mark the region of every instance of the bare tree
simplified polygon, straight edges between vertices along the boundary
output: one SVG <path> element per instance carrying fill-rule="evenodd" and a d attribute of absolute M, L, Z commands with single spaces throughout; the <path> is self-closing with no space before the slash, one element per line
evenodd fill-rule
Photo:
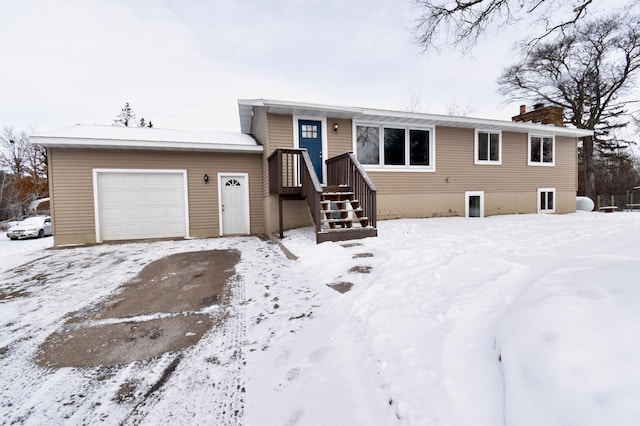
<path fill-rule="evenodd" d="M 611 7 L 605 4 L 605 0 L 428 0 L 414 0 L 421 13 L 415 24 L 414 31 L 416 40 L 425 50 L 440 45 L 440 38 L 445 38 L 445 44 L 465 50 L 473 47 L 481 36 L 489 29 L 500 29 L 508 25 L 520 24 L 531 21 L 530 27 L 539 28 L 539 32 L 531 36 L 526 45 L 531 47 L 551 35 L 559 34 L 571 29 L 575 24 L 594 14 L 597 4 L 607 8 Z M 628 0 L 627 9 L 635 8 L 638 4 L 638 0 Z"/>
<path fill-rule="evenodd" d="M 455 100 L 447 103 L 448 113 L 449 115 L 462 116 L 468 116 L 473 113 L 474 109 L 471 105 L 470 101 L 468 101 L 463 105 L 458 104 Z"/>
<path fill-rule="evenodd" d="M 30 202 L 48 195 L 48 161 L 46 149 L 42 146 L 30 143 L 28 134 L 24 132 L 17 133 L 13 128 L 5 127 L 0 135 L 0 165 L 2 169 L 0 179 L 0 214 L 3 218 L 22 215 L 26 212 Z"/>
<path fill-rule="evenodd" d="M 416 92 L 416 93 L 412 94 L 409 99 L 407 103 L 403 108 L 404 111 L 417 113 L 422 111 L 422 103 L 420 94 Z"/>
<path fill-rule="evenodd" d="M 10 127 L 4 127 L 0 136 L 0 166 L 6 170 L 11 174 L 17 176 L 21 176 L 27 172 L 27 151 L 29 148 L 29 137 L 25 132 L 17 133 Z"/>
<path fill-rule="evenodd" d="M 625 108 L 633 101 L 626 97 L 640 68 L 640 32 L 637 27 L 638 17 L 617 15 L 592 21 L 584 21 L 566 30 L 563 36 L 553 41 L 541 43 L 534 47 L 520 64 L 506 68 L 499 80 L 499 91 L 511 101 L 522 100 L 550 103 L 565 108 L 565 121 L 577 128 L 595 130 L 595 137 L 584 137 L 581 152 L 584 163 L 584 194 L 594 198 L 596 190 L 593 163 L 594 155 L 616 146 L 620 142 L 613 136 L 615 131 L 626 126 L 630 120 Z"/>

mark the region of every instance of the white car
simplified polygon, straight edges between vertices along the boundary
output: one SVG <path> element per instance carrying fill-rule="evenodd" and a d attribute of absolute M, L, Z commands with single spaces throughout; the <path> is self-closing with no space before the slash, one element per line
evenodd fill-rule
<path fill-rule="evenodd" d="M 40 238 L 51 235 L 51 220 L 50 216 L 35 216 L 25 219 L 9 229 L 6 234 L 11 240 L 31 238 Z"/>

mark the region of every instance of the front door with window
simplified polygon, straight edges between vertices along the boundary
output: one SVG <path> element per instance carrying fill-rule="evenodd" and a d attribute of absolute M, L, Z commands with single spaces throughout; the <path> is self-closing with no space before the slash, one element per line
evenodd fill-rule
<path fill-rule="evenodd" d="M 321 183 L 323 180 L 323 161 L 322 144 L 321 121 L 309 120 L 298 120 L 298 127 L 299 147 L 307 150 L 317 176 Z"/>
<path fill-rule="evenodd" d="M 221 220 L 221 235 L 245 234 L 249 234 L 249 215 L 247 177 L 242 175 L 221 175 L 219 180 Z"/>

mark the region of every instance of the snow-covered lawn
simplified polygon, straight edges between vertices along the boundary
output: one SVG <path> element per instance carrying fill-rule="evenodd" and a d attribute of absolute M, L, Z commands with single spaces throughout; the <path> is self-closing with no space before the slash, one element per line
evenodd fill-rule
<path fill-rule="evenodd" d="M 357 241 L 360 245 L 337 243 L 316 244 L 310 228 L 287 232 L 286 246 L 300 258 L 291 262 L 272 244 L 251 237 L 95 246 L 61 250 L 36 249 L 25 258 L 33 261 L 27 269 L 4 260 L 8 244 L 0 243 L 0 291 L 12 290 L 21 297 L 0 301 L 0 408 L 2 423 L 49 424 L 132 424 L 361 425 L 632 425 L 640 418 L 640 213 L 581 213 L 568 215 L 520 215 L 478 219 L 450 218 L 379 222 L 379 237 Z M 207 333 L 197 345 L 184 351 L 175 371 L 159 390 L 153 388 L 176 354 L 124 366 L 49 370 L 31 362 L 38 345 L 65 322 L 66 316 L 106 298 L 153 260 L 180 251 L 233 248 L 242 252 L 226 324 Z M 351 290 L 341 295 L 328 284 L 353 283 Z"/>
<path fill-rule="evenodd" d="M 14 240 L 13 241 L 6 237 L 6 232 L 0 232 L 0 272 L 4 271 L 28 262 L 44 255 L 42 250 L 53 247 L 53 237 L 47 237 L 40 239 Z"/>

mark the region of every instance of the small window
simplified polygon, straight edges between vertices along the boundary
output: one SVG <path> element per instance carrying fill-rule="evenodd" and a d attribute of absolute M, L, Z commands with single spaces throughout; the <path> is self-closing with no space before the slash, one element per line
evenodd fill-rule
<path fill-rule="evenodd" d="M 538 191 L 538 213 L 555 213 L 555 188 L 539 188 Z"/>
<path fill-rule="evenodd" d="M 315 139 L 318 138 L 318 126 L 316 125 L 303 125 L 301 126 L 302 138 L 311 138 Z"/>
<path fill-rule="evenodd" d="M 528 156 L 529 154 L 528 163 L 530 165 L 541 165 L 554 166 L 554 161 L 555 141 L 554 137 L 550 136 L 530 135 L 529 139 Z"/>
<path fill-rule="evenodd" d="M 474 146 L 475 152 L 474 164 L 488 164 L 501 165 L 501 132 L 493 132 L 478 130 L 475 134 L 475 142 Z"/>

